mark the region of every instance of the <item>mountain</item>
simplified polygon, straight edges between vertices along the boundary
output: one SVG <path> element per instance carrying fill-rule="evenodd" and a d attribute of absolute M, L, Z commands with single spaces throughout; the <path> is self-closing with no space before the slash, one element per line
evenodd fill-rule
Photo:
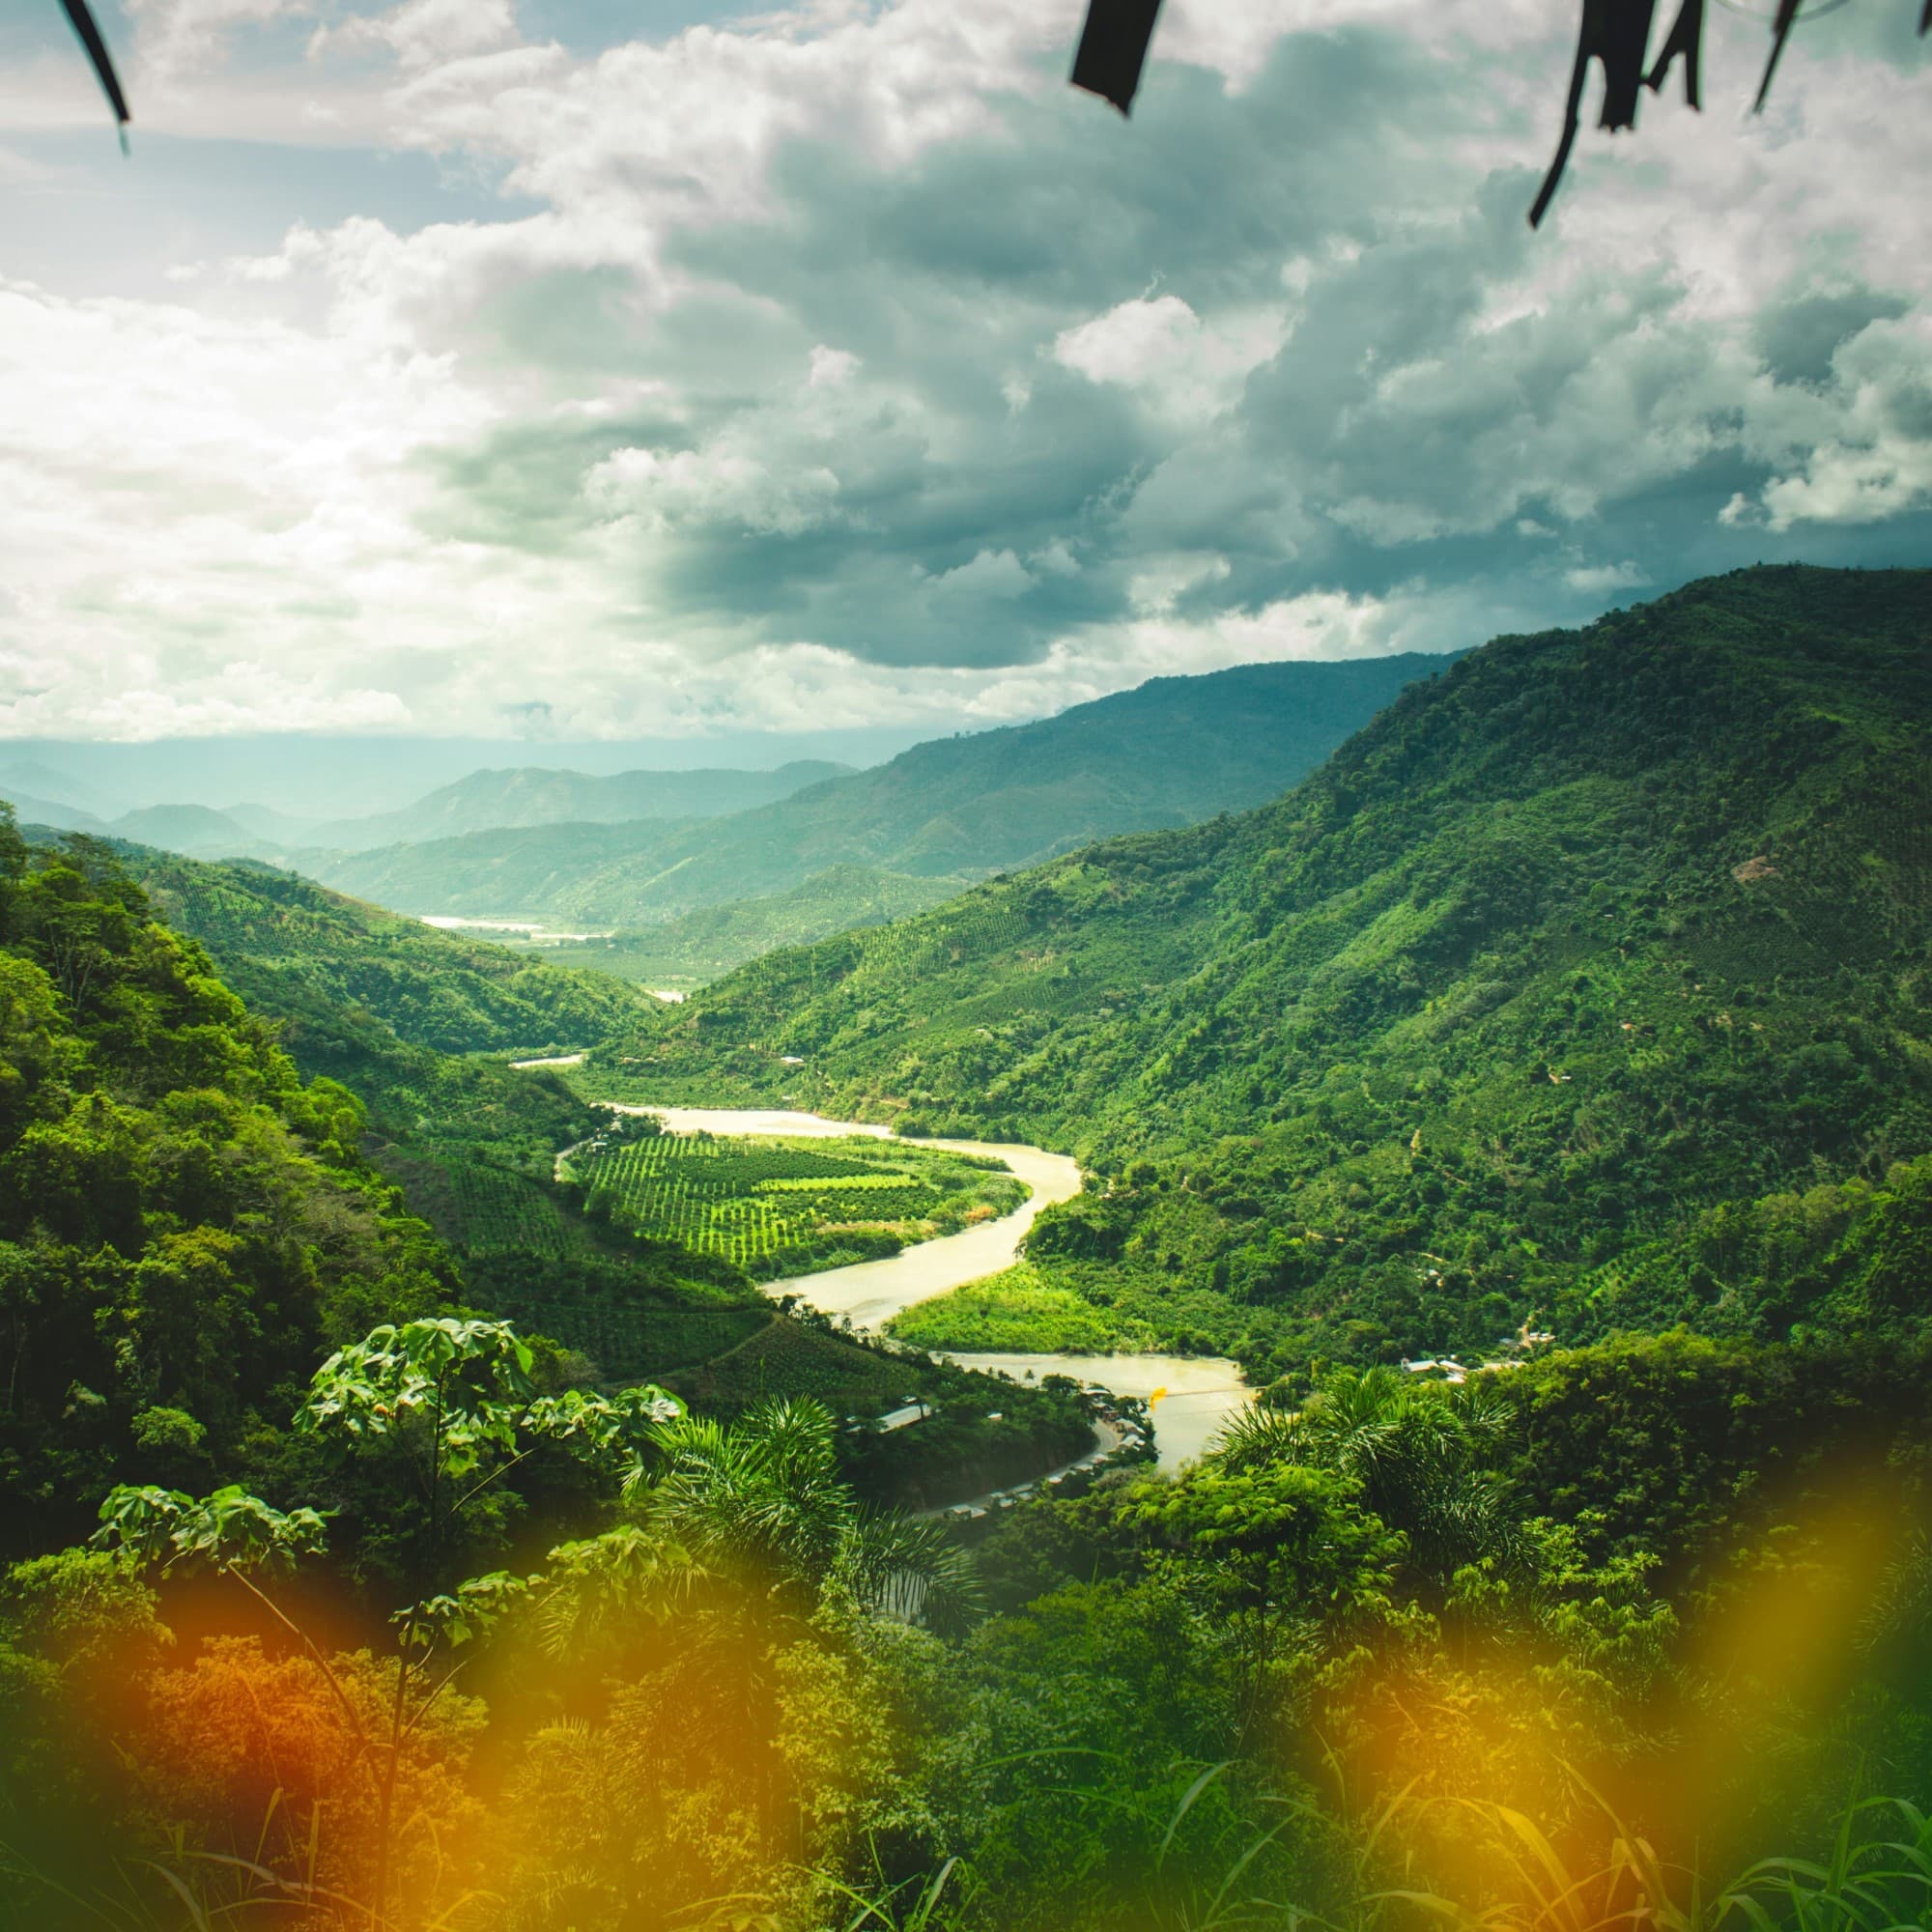
<path fill-rule="evenodd" d="M 98 834 L 106 832 L 108 828 L 103 821 L 85 810 L 0 784 L 0 795 L 14 808 L 17 820 L 22 823 L 47 826 L 54 829 Z"/>
<path fill-rule="evenodd" d="M 0 794 L 12 799 L 23 793 L 44 805 L 50 804 L 64 811 L 101 821 L 114 817 L 127 808 L 124 801 L 117 801 L 99 788 L 74 777 L 71 772 L 31 756 L 0 754 Z"/>
<path fill-rule="evenodd" d="M 0 1340 L 0 1548 L 13 1553 L 50 1533 L 84 1534 L 103 1489 L 156 1468 L 193 1482 L 213 1466 L 261 1468 L 280 1439 L 263 1416 L 280 1416 L 328 1346 L 363 1329 L 375 1304 L 399 1320 L 445 1305 L 455 1285 L 450 1258 L 363 1158 L 361 1109 L 339 1086 L 299 1084 L 295 1066 L 192 945 L 156 923 L 141 891 L 93 853 L 29 853 L 10 821 L 0 824 L 0 1241 L 8 1316 Z"/>
<path fill-rule="evenodd" d="M 265 839 L 225 812 L 194 804 L 168 804 L 138 809 L 123 814 L 104 829 L 117 838 L 191 856 L 213 858 L 251 856 L 273 851 L 273 841 Z"/>
<path fill-rule="evenodd" d="M 1932 572 L 1775 568 L 1713 579 L 1578 631 L 1499 639 L 1402 696 L 1296 791 L 1262 810 L 1180 832 L 1118 839 L 975 891 L 923 917 L 758 960 L 597 1056 L 593 1075 L 662 1098 L 801 1095 L 822 1111 L 1041 1140 L 1079 1151 L 1108 1191 L 1043 1216 L 1029 1251 L 1037 1265 L 1166 1339 L 1233 1349 L 1272 1374 L 1322 1353 L 1387 1359 L 1407 1349 L 1491 1349 L 1505 1331 L 1551 1325 L 1567 1343 L 1617 1325 L 1611 1264 L 1690 1237 L 1701 1214 L 1865 1178 L 1932 1150 Z M 1710 1268 L 1671 1289 L 1673 1312 L 1716 1330 L 1776 1336 L 1830 1316 L 1823 1288 L 1732 1293 Z M 1925 1293 L 1900 1321 L 1924 1323 Z"/>
<path fill-rule="evenodd" d="M 744 810 L 848 772 L 851 768 L 822 760 L 800 760 L 773 770 L 634 771 L 606 777 L 539 768 L 479 770 L 395 811 L 329 821 L 303 819 L 269 807 L 244 803 L 221 810 L 192 803 L 160 804 L 127 811 L 109 821 L 36 799 L 17 800 L 20 817 L 59 828 L 107 832 L 129 840 L 199 858 L 254 858 L 282 863 L 325 849 L 343 852 L 497 828 L 707 817 Z"/>
<path fill-rule="evenodd" d="M 809 787 L 781 802 L 698 825 L 570 826 L 481 834 L 315 864 L 316 874 L 345 892 L 419 912 L 475 915 L 509 912 L 596 923 L 634 923 L 700 907 L 786 893 L 831 867 L 851 866 L 925 877 L 979 876 L 1033 863 L 1120 832 L 1183 825 L 1259 804 L 1293 783 L 1406 686 L 1448 661 L 1413 654 L 1365 661 L 1254 665 L 1191 678 L 1163 678 L 1033 724 L 923 743 L 882 766 Z"/>
<path fill-rule="evenodd" d="M 632 771 L 606 776 L 532 767 L 478 771 L 434 791 L 401 810 L 301 827 L 298 841 L 308 846 L 362 850 L 402 842 L 417 842 L 496 829 L 650 820 L 701 819 L 743 811 L 785 798 L 800 789 L 850 773 L 850 767 L 823 760 L 797 760 L 769 771 L 719 769 Z M 298 822 L 290 821 L 275 835 L 286 841 L 296 839 Z"/>

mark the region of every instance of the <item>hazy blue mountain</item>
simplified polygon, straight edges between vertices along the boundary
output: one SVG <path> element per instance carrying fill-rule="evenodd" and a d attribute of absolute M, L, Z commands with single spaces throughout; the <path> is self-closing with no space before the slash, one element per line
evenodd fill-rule
<path fill-rule="evenodd" d="M 107 827 L 101 820 L 88 812 L 58 802 L 31 795 L 0 781 L 0 797 L 13 804 L 18 824 L 43 826 L 63 831 L 75 831 L 99 834 L 106 831 Z"/>
<path fill-rule="evenodd" d="M 0 796 L 15 798 L 23 794 L 67 812 L 104 821 L 126 810 L 126 801 L 35 756 L 0 753 Z"/>
<path fill-rule="evenodd" d="M 823 761 L 796 761 L 772 771 L 639 771 L 605 776 L 533 768 L 477 771 L 398 811 L 331 821 L 304 819 L 257 803 L 221 810 L 187 802 L 155 804 L 109 819 L 34 795 L 20 805 L 20 818 L 61 829 L 105 832 L 140 844 L 204 859 L 249 857 L 283 863 L 315 848 L 356 849 L 485 829 L 584 821 L 693 819 L 743 810 L 847 772 L 849 767 Z"/>
<path fill-rule="evenodd" d="M 318 832 L 327 821 L 299 816 L 258 802 L 241 802 L 221 808 L 222 815 L 262 840 L 291 848 L 312 844 Z"/>
<path fill-rule="evenodd" d="M 850 772 L 851 767 L 824 760 L 798 760 L 769 771 L 729 769 L 636 770 L 608 776 L 534 767 L 478 770 L 393 812 L 301 826 L 284 819 L 273 834 L 285 842 L 360 850 L 503 828 L 716 817 L 761 806 Z"/>
<path fill-rule="evenodd" d="M 338 889 L 414 912 L 477 915 L 511 912 L 595 923 L 641 923 L 709 906 L 787 893 L 827 868 L 849 866 L 931 878 L 980 876 L 1050 858 L 1109 835 L 1183 826 L 1267 801 L 1294 783 L 1408 685 L 1445 668 L 1450 659 L 1412 654 L 1366 661 L 1253 665 L 1195 677 L 1162 678 L 1037 723 L 923 743 L 881 766 L 806 788 L 781 801 L 708 823 L 553 826 L 485 833 L 338 858 L 310 858 L 307 867 Z"/>
<path fill-rule="evenodd" d="M 202 859 L 273 855 L 276 841 L 260 837 L 229 814 L 200 805 L 171 804 L 144 808 L 120 815 L 108 828 L 117 838 Z"/>

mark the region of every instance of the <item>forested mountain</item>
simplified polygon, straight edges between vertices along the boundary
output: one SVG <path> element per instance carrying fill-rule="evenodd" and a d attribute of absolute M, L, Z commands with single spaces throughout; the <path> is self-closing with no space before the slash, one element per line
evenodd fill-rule
<path fill-rule="evenodd" d="M 0 1517 L 14 1549 L 85 1521 L 104 1486 L 139 1466 L 191 1480 L 211 1468 L 258 1467 L 322 1350 L 385 1315 L 424 1313 L 450 1299 L 455 1280 L 448 1254 L 360 1152 L 364 1112 L 348 1091 L 326 1080 L 302 1087 L 291 1061 L 214 976 L 201 949 L 153 923 L 138 887 L 80 856 L 28 853 L 8 817 L 0 830 Z"/>
<path fill-rule="evenodd" d="M 1445 661 L 1413 655 L 1355 662 L 1256 665 L 1192 678 L 1163 678 L 1034 724 L 927 742 L 876 768 L 808 788 L 780 803 L 699 825 L 572 826 L 482 834 L 316 862 L 315 874 L 342 890 L 415 912 L 483 915 L 509 912 L 616 925 L 790 891 L 832 867 L 853 866 L 928 878 L 979 876 L 1042 860 L 1112 833 L 1182 825 L 1258 804 L 1290 786 L 1406 686 Z"/>
<path fill-rule="evenodd" d="M 1932 1257 L 1928 576 L 1763 572 L 1710 583 L 1578 633 L 1501 640 L 1404 698 L 1278 807 L 1190 831 L 1117 839 L 902 923 L 765 960 L 676 1011 L 474 949 L 256 867 L 203 867 L 76 837 L 30 850 L 0 821 L 0 1918 L 10 1924 L 618 1931 L 644 1925 L 1109 1932 L 1124 1927 L 1921 1925 L 1931 1906 L 1927 1292 Z M 1037 1305 L 1072 1297 L 1096 1347 L 1117 1331 L 1230 1344 L 1275 1384 L 1178 1477 L 1122 1466 L 951 1527 L 879 1513 L 863 1488 L 894 1456 L 955 1481 L 972 1429 L 999 1427 L 1040 1468 L 1090 1431 L 1072 1381 L 995 1384 L 772 1313 L 729 1264 L 616 1227 L 662 1150 L 646 1122 L 600 1134 L 587 1208 L 553 1160 L 590 1112 L 559 1077 L 436 1052 L 431 1037 L 507 1043 L 544 1012 L 595 1021 L 610 1000 L 643 1021 L 595 1070 L 657 1095 L 800 1094 L 918 1123 L 1024 1129 L 1087 1151 L 1096 1184 L 1036 1225 Z M 1319 1357 L 1474 1341 L 1543 1320 L 1563 1345 L 1460 1386 Z M 776 1165 L 707 1142 L 678 1158 L 817 1190 L 907 1182 L 826 1152 Z M 156 910 L 202 928 L 252 987 L 252 1014 Z M 899 1431 L 840 1427 L 847 1399 L 918 1418 Z"/>
<path fill-rule="evenodd" d="M 1426 1347 L 1481 1348 L 1526 1322 L 1575 1342 L 1630 1318 L 1771 1335 L 1835 1319 L 1825 1276 L 1798 1268 L 1776 1292 L 1689 1260 L 1719 1207 L 1884 1178 L 1932 1146 L 1932 575 L 1783 568 L 1714 579 L 1579 631 L 1500 639 L 1404 696 L 1287 799 L 1241 818 L 1105 844 L 975 892 L 924 917 L 757 961 L 600 1057 L 606 1074 L 662 1094 L 800 1092 L 822 1109 L 1051 1140 L 1083 1152 L 1110 1191 L 1043 1217 L 1030 1252 L 1078 1289 L 1171 1338 L 1216 1342 L 1267 1373 L 1325 1351 L 1373 1358 Z M 1929 1312 L 1922 1290 L 1842 1318 L 1917 1327 Z M 1771 1200 L 1743 1211 L 1776 1230 L 1811 1210 Z M 1894 1176 L 1906 1221 L 1924 1189 Z"/>
<path fill-rule="evenodd" d="M 649 986 L 690 985 L 712 980 L 746 961 L 782 947 L 808 944 L 858 926 L 877 925 L 924 911 L 954 896 L 971 883 L 964 879 L 933 879 L 854 866 L 838 866 L 814 874 L 787 892 L 693 910 L 666 921 L 571 944 L 543 947 L 544 954 L 554 961 L 611 972 Z"/>

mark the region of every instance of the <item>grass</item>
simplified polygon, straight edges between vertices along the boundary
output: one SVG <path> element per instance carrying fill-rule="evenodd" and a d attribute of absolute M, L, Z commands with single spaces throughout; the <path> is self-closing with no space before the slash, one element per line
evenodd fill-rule
<path fill-rule="evenodd" d="M 776 1395 L 814 1397 L 838 1413 L 877 1413 L 894 1406 L 922 1385 L 921 1364 L 901 1362 L 819 1328 L 788 1321 L 771 1321 L 736 1348 L 668 1378 L 668 1385 L 706 1412 L 734 1413 Z"/>
<path fill-rule="evenodd" d="M 894 1338 L 922 1349 L 976 1352 L 1129 1352 L 1152 1347 L 1153 1332 L 1148 1324 L 1098 1307 L 1068 1289 L 1050 1284 L 1031 1265 L 1024 1263 L 907 1308 L 886 1324 Z"/>

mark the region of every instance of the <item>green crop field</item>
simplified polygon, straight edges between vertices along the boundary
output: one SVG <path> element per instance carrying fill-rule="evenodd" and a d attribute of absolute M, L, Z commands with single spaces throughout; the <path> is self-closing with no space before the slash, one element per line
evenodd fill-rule
<path fill-rule="evenodd" d="M 604 1295 L 551 1295 L 536 1312 L 539 1331 L 590 1358 L 603 1379 L 616 1383 L 657 1378 L 681 1369 L 689 1369 L 733 1350 L 771 1324 L 775 1318 L 769 1306 L 747 1308 L 686 1308 L 641 1305 Z"/>
<path fill-rule="evenodd" d="M 664 1135 L 574 1154 L 568 1170 L 585 1188 L 594 1211 L 646 1238 L 670 1240 L 769 1278 L 832 1265 L 955 1230 L 975 1220 L 1009 1211 L 1025 1198 L 1024 1187 L 1009 1172 L 936 1150 L 861 1138 L 824 1143 Z"/>

